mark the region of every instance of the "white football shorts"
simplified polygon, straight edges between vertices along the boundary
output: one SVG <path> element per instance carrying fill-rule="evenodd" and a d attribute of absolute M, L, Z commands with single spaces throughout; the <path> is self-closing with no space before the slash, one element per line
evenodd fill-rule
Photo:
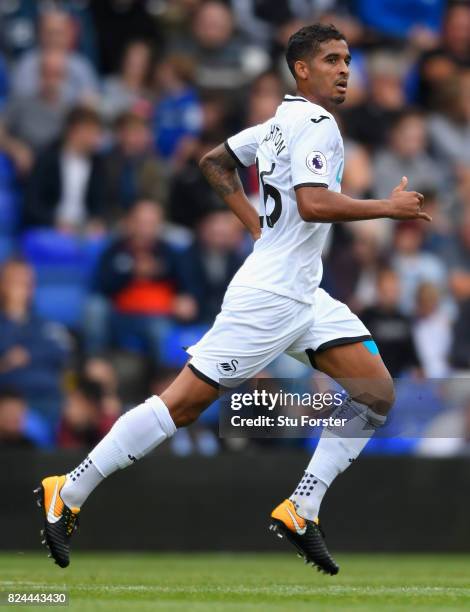
<path fill-rule="evenodd" d="M 334 299 L 320 287 L 315 291 L 313 304 L 307 304 L 275 293 L 253 288 L 237 286 L 228 288 L 220 312 L 217 316 L 211 329 L 195 344 L 186 349 L 191 358 L 188 364 L 196 375 L 217 388 L 222 380 L 222 386 L 230 387 L 230 379 L 234 379 L 234 385 L 238 385 L 240 380 L 254 377 L 284 352 L 304 363 L 314 365 L 314 354 L 332 346 L 370 340 L 370 332 L 354 313 L 344 304 Z"/>

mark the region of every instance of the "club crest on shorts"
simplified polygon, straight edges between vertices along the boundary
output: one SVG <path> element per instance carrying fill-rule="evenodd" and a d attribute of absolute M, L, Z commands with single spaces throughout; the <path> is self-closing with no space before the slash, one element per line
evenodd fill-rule
<path fill-rule="evenodd" d="M 323 175 L 327 174 L 327 163 L 325 155 L 319 151 L 313 151 L 307 155 L 306 160 L 306 164 L 308 169 L 316 174 Z"/>
<path fill-rule="evenodd" d="M 221 362 L 217 363 L 217 368 L 220 373 L 225 376 L 232 376 L 237 372 L 238 360 L 236 359 L 232 359 L 232 360 L 225 362 Z"/>

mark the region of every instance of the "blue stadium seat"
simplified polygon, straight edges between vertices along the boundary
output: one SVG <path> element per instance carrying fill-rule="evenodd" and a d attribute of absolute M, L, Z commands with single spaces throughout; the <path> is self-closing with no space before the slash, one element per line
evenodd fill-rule
<path fill-rule="evenodd" d="M 79 327 L 93 269 L 100 254 L 106 243 L 106 238 L 85 239 L 60 233 L 48 228 L 40 228 L 26 231 L 21 238 L 22 251 L 25 257 L 35 269 L 37 282 L 35 305 L 38 313 L 45 318 L 60 322 L 71 327 Z"/>
<path fill-rule="evenodd" d="M 38 315 L 45 319 L 59 322 L 71 328 L 76 328 L 80 325 L 84 306 L 87 294 L 85 287 L 75 284 L 55 284 L 47 285 L 37 285 L 34 297 L 34 306 Z"/>
<path fill-rule="evenodd" d="M 82 241 L 83 254 L 84 258 L 84 267 L 86 270 L 88 276 L 90 279 L 102 254 L 112 238 L 108 235 L 92 238 L 88 238 Z"/>
<path fill-rule="evenodd" d="M 8 189 L 12 187 L 16 178 L 14 166 L 10 158 L 0 152 L 0 188 L 6 188 Z"/>
<path fill-rule="evenodd" d="M 15 191 L 4 187 L 0 187 L 0 236 L 10 236 L 14 235 L 18 226 L 19 215 L 18 206 L 18 197 Z"/>
<path fill-rule="evenodd" d="M 173 329 L 164 340 L 163 345 L 163 360 L 168 367 L 182 367 L 188 359 L 188 355 L 183 347 L 187 347 L 197 342 L 206 332 L 210 327 L 206 325 L 175 325 Z"/>
<path fill-rule="evenodd" d="M 66 235 L 49 228 L 27 230 L 22 237 L 22 250 L 25 256 L 37 271 L 44 271 L 47 277 L 55 271 L 59 279 L 67 273 L 69 282 L 71 277 L 89 278 L 100 255 L 109 240 L 105 237 L 91 238 L 81 238 L 74 236 Z"/>
<path fill-rule="evenodd" d="M 80 267 L 84 261 L 84 252 L 81 241 L 74 236 L 63 234 L 52 229 L 44 228 L 25 231 L 22 237 L 22 246 L 25 257 L 31 262 L 33 266 L 50 265 L 70 265 Z"/>
<path fill-rule="evenodd" d="M 0 263 L 2 263 L 14 254 L 16 248 L 16 244 L 14 239 L 10 237 L 0 235 Z"/>

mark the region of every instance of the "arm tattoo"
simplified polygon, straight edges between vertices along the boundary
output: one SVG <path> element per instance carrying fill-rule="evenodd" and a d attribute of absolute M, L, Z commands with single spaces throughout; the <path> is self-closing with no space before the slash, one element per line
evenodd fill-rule
<path fill-rule="evenodd" d="M 219 196 L 223 198 L 232 194 L 243 188 L 237 171 L 235 162 L 223 145 L 219 145 L 201 160 L 200 165 L 201 170 L 209 183 Z"/>

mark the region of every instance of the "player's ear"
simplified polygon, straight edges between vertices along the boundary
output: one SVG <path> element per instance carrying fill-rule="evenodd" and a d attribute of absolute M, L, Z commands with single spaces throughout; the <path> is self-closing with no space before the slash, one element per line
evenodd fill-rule
<path fill-rule="evenodd" d="M 308 68 L 307 63 L 303 60 L 297 60 L 294 65 L 294 70 L 296 75 L 299 80 L 306 80 L 308 77 Z"/>

